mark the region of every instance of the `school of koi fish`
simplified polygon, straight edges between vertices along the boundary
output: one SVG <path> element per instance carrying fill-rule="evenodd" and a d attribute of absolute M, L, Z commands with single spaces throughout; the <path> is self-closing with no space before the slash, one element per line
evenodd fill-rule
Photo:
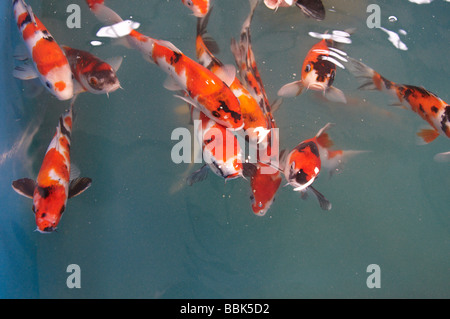
<path fill-rule="evenodd" d="M 169 41 L 153 38 L 136 31 L 136 23 L 125 19 L 106 5 L 104 0 L 85 0 L 90 10 L 113 36 L 128 48 L 139 51 L 145 60 L 157 66 L 169 76 L 162 86 L 175 92 L 175 96 L 188 104 L 192 121 L 201 124 L 194 127 L 194 134 L 201 148 L 205 164 L 186 179 L 188 185 L 204 180 L 210 170 L 226 181 L 238 178 L 248 179 L 251 192 L 251 207 L 255 215 L 264 216 L 270 208 L 283 179 L 305 198 L 309 195 L 315 196 L 322 210 L 330 210 L 332 206 L 325 196 L 312 185 L 323 169 L 332 175 L 350 158 L 365 151 L 335 149 L 328 132 L 335 124 L 329 123 L 320 128 L 315 136 L 301 141 L 291 150 L 279 150 L 279 136 L 274 114 L 285 98 L 297 96 L 308 90 L 320 91 L 329 102 L 347 103 L 345 93 L 333 86 L 337 68 L 346 69 L 362 82 L 360 88 L 387 92 L 398 99 L 398 104 L 416 113 L 430 125 L 416 134 L 422 143 L 430 143 L 439 136 L 450 138 L 450 105 L 423 87 L 398 84 L 386 79 L 368 66 L 346 54 L 338 45 L 349 40 L 352 30 L 340 31 L 321 35 L 321 40 L 311 48 L 303 62 L 300 79 L 282 86 L 278 92 L 279 98 L 270 103 L 252 49 L 250 27 L 255 10 L 262 1 L 250 0 L 250 12 L 241 29 L 240 38 L 231 40 L 231 49 L 236 65 L 225 64 L 215 55 L 218 51 L 218 45 L 207 32 L 208 21 L 213 8 L 209 0 L 181 0 L 197 19 L 196 58 L 188 57 Z M 55 134 L 48 147 L 36 180 L 24 178 L 11 182 L 16 192 L 33 200 L 33 208 L 38 232 L 47 233 L 55 231 L 66 207 L 68 199 L 80 194 L 90 187 L 92 179 L 79 176 L 79 171 L 71 166 L 70 152 L 74 107 L 78 94 L 85 92 L 96 94 L 109 94 L 121 87 L 116 72 L 121 65 L 122 58 L 106 62 L 86 51 L 59 45 L 24 0 L 12 0 L 13 14 L 27 50 L 26 54 L 14 56 L 23 63 L 14 69 L 13 76 L 22 80 L 39 79 L 48 92 L 61 101 L 70 100 L 70 108 L 61 115 Z M 263 0 L 266 7 L 275 11 L 280 7 L 298 7 L 304 14 L 320 23 L 325 17 L 325 9 L 321 0 Z M 244 156 L 245 145 L 240 145 L 237 136 L 245 137 L 245 143 L 256 149 L 256 160 Z M 450 151 L 435 155 L 435 161 L 450 161 Z"/>

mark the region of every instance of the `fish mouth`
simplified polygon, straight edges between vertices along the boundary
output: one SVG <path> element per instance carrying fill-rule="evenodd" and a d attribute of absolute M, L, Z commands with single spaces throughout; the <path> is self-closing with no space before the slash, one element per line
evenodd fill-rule
<path fill-rule="evenodd" d="M 326 86 L 324 84 L 318 83 L 313 83 L 309 85 L 308 88 L 309 89 L 320 91 L 324 91 L 326 90 Z"/>
<path fill-rule="evenodd" d="M 38 226 L 35 231 L 36 231 L 43 234 L 49 234 L 55 231 L 56 231 L 56 227 L 48 226 L 41 230 Z"/>

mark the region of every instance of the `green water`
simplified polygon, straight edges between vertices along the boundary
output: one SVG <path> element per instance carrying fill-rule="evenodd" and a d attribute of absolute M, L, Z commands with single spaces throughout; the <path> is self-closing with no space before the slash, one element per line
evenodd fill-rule
<path fill-rule="evenodd" d="M 269 212 L 263 217 L 255 216 L 251 210 L 249 182 L 242 179 L 227 182 L 211 173 L 206 180 L 191 187 L 184 185 L 185 171 L 198 169 L 201 165 L 173 164 L 170 151 L 177 141 L 171 141 L 171 132 L 178 127 L 190 127 L 188 114 L 176 112 L 183 103 L 162 87 L 166 74 L 156 66 L 146 62 L 138 52 L 114 45 L 107 38 L 99 48 L 89 45 L 101 25 L 88 9 L 84 1 L 80 1 L 82 26 L 79 30 L 66 28 L 66 8 L 72 1 L 28 0 L 31 6 L 59 43 L 90 51 L 102 58 L 125 56 L 118 74 L 123 89 L 106 96 L 85 93 L 77 99 L 71 152 L 72 160 L 84 175 L 93 179 L 92 187 L 80 196 L 70 200 L 56 234 L 44 235 L 36 232 L 31 200 L 18 195 L 10 188 L 11 181 L 23 177 L 35 178 L 60 115 L 69 103 L 57 100 L 45 92 L 33 98 L 28 97 L 29 89 L 11 76 L 14 47 L 22 41 L 12 19 L 11 4 L 5 5 L 1 28 L 7 31 L 6 47 L 2 51 L 1 81 L 5 89 L 1 103 L 0 158 L 0 298 L 430 298 L 450 298 L 450 165 L 433 161 L 434 154 L 449 151 L 449 140 L 442 136 L 426 146 L 415 145 L 415 134 L 424 123 L 414 112 L 390 106 L 393 100 L 381 92 L 357 91 L 359 84 L 347 70 L 338 69 L 334 85 L 344 91 L 349 101 L 347 105 L 327 102 L 311 90 L 295 98 L 286 99 L 275 115 L 280 131 L 282 148 L 292 148 L 301 141 L 312 137 L 329 121 L 337 124 L 329 132 L 337 148 L 372 151 L 352 158 L 339 174 L 329 178 L 324 174 L 313 184 L 334 204 L 331 212 L 322 211 L 313 198 L 304 201 L 289 187 L 281 187 Z M 275 12 L 260 4 L 256 11 L 251 28 L 254 52 L 269 99 L 274 100 L 279 87 L 298 78 L 306 52 L 318 41 L 307 33 L 355 28 L 351 44 L 341 47 L 352 57 L 361 59 L 391 81 L 425 87 L 448 102 L 450 4 L 441 0 L 419 5 L 405 1 L 365 1 L 323 0 L 328 15 L 324 21 L 309 20 L 296 8 L 282 8 Z M 107 4 L 122 16 L 141 22 L 140 32 L 156 38 L 171 41 L 188 56 L 195 58 L 196 19 L 180 1 L 108 0 Z M 246 0 L 215 0 L 208 30 L 222 48 L 218 56 L 224 63 L 235 63 L 228 46 L 232 37 L 237 38 L 250 8 Z M 381 7 L 381 26 L 392 31 L 405 30 L 408 34 L 399 36 L 409 49 L 403 52 L 392 45 L 383 31 L 366 27 L 367 7 L 372 2 Z M 81 288 L 69 289 L 66 284 L 69 264 L 78 264 L 81 270 Z M 381 288 L 369 289 L 367 266 L 378 264 L 381 271 Z"/>

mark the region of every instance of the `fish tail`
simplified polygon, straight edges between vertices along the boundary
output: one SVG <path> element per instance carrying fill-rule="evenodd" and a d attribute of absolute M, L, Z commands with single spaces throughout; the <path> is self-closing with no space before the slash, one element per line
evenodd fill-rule
<path fill-rule="evenodd" d="M 348 70 L 360 81 L 361 85 L 358 89 L 373 90 L 379 90 L 379 91 L 395 89 L 396 84 L 394 82 L 390 81 L 383 77 L 378 73 L 374 70 L 363 63 L 355 59 L 349 57 L 348 60 L 349 61 Z"/>

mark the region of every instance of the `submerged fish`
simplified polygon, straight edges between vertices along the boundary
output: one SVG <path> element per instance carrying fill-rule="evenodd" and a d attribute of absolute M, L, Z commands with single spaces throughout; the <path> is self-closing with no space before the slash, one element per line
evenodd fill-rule
<path fill-rule="evenodd" d="M 191 10 L 192 10 L 194 16 L 199 17 L 205 17 L 208 12 L 210 8 L 210 0 L 181 0 L 183 4 Z"/>
<path fill-rule="evenodd" d="M 116 72 L 120 65 L 122 58 L 118 59 L 113 66 L 88 52 L 68 47 L 69 46 L 62 46 L 65 52 L 72 70 L 73 75 L 80 87 L 75 89 L 75 94 L 86 91 L 95 94 L 108 94 L 120 88 L 120 83 L 117 77 Z"/>
<path fill-rule="evenodd" d="M 132 29 L 129 35 L 125 36 L 123 44 L 139 51 L 143 54 L 144 58 L 158 66 L 169 75 L 164 85 L 167 89 L 177 91 L 182 91 L 183 95 L 178 97 L 184 100 L 188 103 L 196 107 L 211 119 L 224 126 L 234 130 L 238 130 L 242 129 L 244 125 L 240 108 L 239 101 L 228 86 L 214 73 L 185 55 L 169 41 L 159 40 L 144 35 Z M 105 22 L 112 21 L 119 23 L 123 20 L 113 11 L 98 1 L 86 0 L 94 14 Z"/>
<path fill-rule="evenodd" d="M 59 123 L 54 136 L 47 150 L 38 175 L 36 181 L 28 178 L 19 179 L 12 183 L 13 189 L 19 194 L 33 199 L 33 205 L 32 209 L 35 215 L 37 230 L 42 233 L 49 233 L 56 229 L 65 210 L 68 198 L 74 197 L 80 194 L 90 187 L 91 183 L 91 178 L 77 178 L 70 180 L 71 172 L 70 151 L 72 124 L 72 104 L 69 110 L 60 117 Z"/>
<path fill-rule="evenodd" d="M 409 85 L 398 84 L 388 80 L 366 65 L 350 57 L 349 69 L 356 77 L 362 81 L 361 89 L 367 89 L 383 91 L 387 92 L 396 97 L 401 105 L 406 104 L 410 109 L 416 113 L 432 127 L 420 130 L 417 134 L 421 143 L 430 143 L 440 135 L 450 138 L 450 105 L 431 92 L 421 87 Z"/>
<path fill-rule="evenodd" d="M 345 53 L 333 47 L 334 41 L 323 39 L 321 41 L 313 46 L 308 53 L 303 63 L 301 76 L 301 80 L 296 81 L 286 84 L 278 91 L 278 95 L 284 97 L 292 97 L 301 94 L 305 88 L 320 91 L 322 91 L 325 96 L 329 101 L 347 103 L 344 93 L 340 90 L 334 87 L 333 83 L 335 79 L 336 71 L 336 65 L 345 68 L 336 58 L 346 62 L 348 61 L 343 56 Z"/>
<path fill-rule="evenodd" d="M 250 183 L 252 193 L 250 197 L 252 209 L 254 213 L 259 216 L 264 216 L 270 208 L 275 199 L 275 196 L 281 184 L 282 178 L 281 173 L 277 170 L 273 170 L 273 173 L 269 173 L 267 170 L 270 169 L 269 165 L 261 163 L 256 163 L 257 171 L 251 176 Z M 264 167 L 266 171 L 263 171 Z"/>
<path fill-rule="evenodd" d="M 28 58 L 31 59 L 33 65 L 27 64 L 22 65 L 15 68 L 13 75 L 18 78 L 24 80 L 39 78 L 48 91 L 60 100 L 66 100 L 72 98 L 73 94 L 73 83 L 71 70 L 67 59 L 63 51 L 40 20 L 34 14 L 30 6 L 27 5 L 24 0 L 12 0 L 15 19 L 18 27 L 21 33 L 27 49 Z"/>
<path fill-rule="evenodd" d="M 187 182 L 190 186 L 194 183 L 205 179 L 210 168 L 217 176 L 223 177 L 226 181 L 244 176 L 245 170 L 253 170 L 252 164 L 244 163 L 243 154 L 237 139 L 231 131 L 223 126 L 210 119 L 204 114 L 196 108 L 191 108 L 192 121 L 198 121 L 202 124 L 194 128 L 194 133 L 198 142 L 202 147 L 203 158 L 206 163 L 198 170 L 188 177 Z"/>

